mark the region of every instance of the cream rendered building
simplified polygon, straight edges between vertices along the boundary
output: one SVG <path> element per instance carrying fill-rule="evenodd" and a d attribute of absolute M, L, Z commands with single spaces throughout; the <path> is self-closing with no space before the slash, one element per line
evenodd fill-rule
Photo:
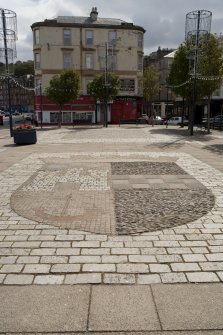
<path fill-rule="evenodd" d="M 63 122 L 73 122 L 74 119 L 85 118 L 94 122 L 95 117 L 94 112 L 95 108 L 94 103 L 87 93 L 87 84 L 98 74 L 102 74 L 105 70 L 111 71 L 118 75 L 121 81 L 120 91 L 117 98 L 110 107 L 108 115 L 108 121 L 112 123 L 117 123 L 124 109 L 126 115 L 130 119 L 139 108 L 138 102 L 142 94 L 140 80 L 143 74 L 143 39 L 145 31 L 142 27 L 118 19 L 102 18 L 98 17 L 97 7 L 93 7 L 89 17 L 60 16 L 54 19 L 33 23 L 31 27 L 33 32 L 33 46 L 35 70 L 35 83 L 36 87 L 42 84 L 42 93 L 44 92 L 44 88 L 47 87 L 52 76 L 59 73 L 63 70 L 72 67 L 76 69 L 80 74 L 81 80 L 81 96 L 63 112 Z M 57 112 L 54 106 L 48 105 L 43 94 L 41 101 L 43 110 L 43 122 L 53 122 Z M 40 97 L 36 95 L 36 110 L 40 110 Z M 99 112 L 96 120 L 101 121 L 102 116 Z"/>

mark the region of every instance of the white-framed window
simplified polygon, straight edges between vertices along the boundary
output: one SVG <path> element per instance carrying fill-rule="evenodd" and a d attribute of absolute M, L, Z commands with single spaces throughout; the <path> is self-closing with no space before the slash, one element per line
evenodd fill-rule
<path fill-rule="evenodd" d="M 108 56 L 108 70 L 111 71 L 115 71 L 117 68 L 117 55 L 115 54 L 109 53 Z"/>
<path fill-rule="evenodd" d="M 66 69 L 71 68 L 72 66 L 72 56 L 71 52 L 64 52 L 63 55 L 63 68 Z"/>
<path fill-rule="evenodd" d="M 93 45 L 93 31 L 90 30 L 86 30 L 85 33 L 85 41 L 86 45 Z"/>
<path fill-rule="evenodd" d="M 139 32 L 138 35 L 138 48 L 141 48 L 142 50 L 143 46 L 143 33 Z"/>
<path fill-rule="evenodd" d="M 40 69 L 40 53 L 38 52 L 37 51 L 34 55 L 35 65 L 35 69 Z"/>
<path fill-rule="evenodd" d="M 115 31 L 109 31 L 108 34 L 108 43 L 109 47 L 117 45 L 116 44 L 117 36 Z"/>
<path fill-rule="evenodd" d="M 34 32 L 34 44 L 36 45 L 40 43 L 40 40 L 39 29 L 35 29 Z"/>
<path fill-rule="evenodd" d="M 142 71 L 143 69 L 143 58 L 141 54 L 138 54 L 138 71 Z"/>
<path fill-rule="evenodd" d="M 69 29 L 64 29 L 63 32 L 63 42 L 64 46 L 70 46 L 71 44 L 71 30 Z"/>
<path fill-rule="evenodd" d="M 35 81 L 36 95 L 41 95 L 42 93 L 42 89 L 41 84 L 42 86 L 41 79 L 36 79 Z"/>
<path fill-rule="evenodd" d="M 86 58 L 86 69 L 93 69 L 94 64 L 93 61 L 93 54 L 91 53 L 87 53 L 86 56 L 85 60 Z"/>
<path fill-rule="evenodd" d="M 123 92 L 135 92 L 135 79 L 133 78 L 122 78 L 124 79 L 120 79 L 120 91 Z"/>
<path fill-rule="evenodd" d="M 94 79 L 90 79 L 88 78 L 86 79 L 85 80 L 85 88 L 86 86 L 85 94 L 89 95 L 89 91 L 88 86 L 92 81 Z"/>

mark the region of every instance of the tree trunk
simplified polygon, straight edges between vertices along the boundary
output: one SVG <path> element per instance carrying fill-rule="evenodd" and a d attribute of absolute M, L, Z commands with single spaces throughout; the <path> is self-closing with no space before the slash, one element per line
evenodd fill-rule
<path fill-rule="evenodd" d="M 59 113 L 58 118 L 58 128 L 61 128 L 62 120 L 62 106 L 60 105 Z"/>
<path fill-rule="evenodd" d="M 208 97 L 207 112 L 207 133 L 210 134 L 210 100 L 211 100 L 209 95 Z"/>

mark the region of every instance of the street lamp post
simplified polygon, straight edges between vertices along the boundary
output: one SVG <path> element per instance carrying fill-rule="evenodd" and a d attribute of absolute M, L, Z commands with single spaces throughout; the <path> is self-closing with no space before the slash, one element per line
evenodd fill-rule
<path fill-rule="evenodd" d="M 40 116 L 41 124 L 41 128 L 42 130 L 43 121 L 43 117 L 42 102 L 42 83 L 40 83 Z"/>
<path fill-rule="evenodd" d="M 108 125 L 108 89 L 109 85 L 108 80 L 108 44 L 106 41 L 105 46 L 105 81 L 104 85 L 105 91 L 105 106 L 104 123 L 105 127 L 109 126 Z"/>
<path fill-rule="evenodd" d="M 6 24 L 6 19 L 4 10 L 2 10 L 2 21 L 3 27 L 4 45 L 4 50 L 5 56 L 6 70 L 7 80 L 8 98 L 8 106 L 9 114 L 10 132 L 10 136 L 13 137 L 13 127 L 12 120 L 11 101 L 11 92 L 10 81 L 9 72 L 8 53 L 7 39 L 6 32 L 7 29 Z"/>

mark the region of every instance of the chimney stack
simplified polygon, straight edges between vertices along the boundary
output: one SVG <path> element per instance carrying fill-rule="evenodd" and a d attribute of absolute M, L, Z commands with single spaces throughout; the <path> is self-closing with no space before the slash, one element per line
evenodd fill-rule
<path fill-rule="evenodd" d="M 90 17 L 92 22 L 95 21 L 97 21 L 98 11 L 97 12 L 97 7 L 92 7 L 91 14 L 90 12 Z"/>

